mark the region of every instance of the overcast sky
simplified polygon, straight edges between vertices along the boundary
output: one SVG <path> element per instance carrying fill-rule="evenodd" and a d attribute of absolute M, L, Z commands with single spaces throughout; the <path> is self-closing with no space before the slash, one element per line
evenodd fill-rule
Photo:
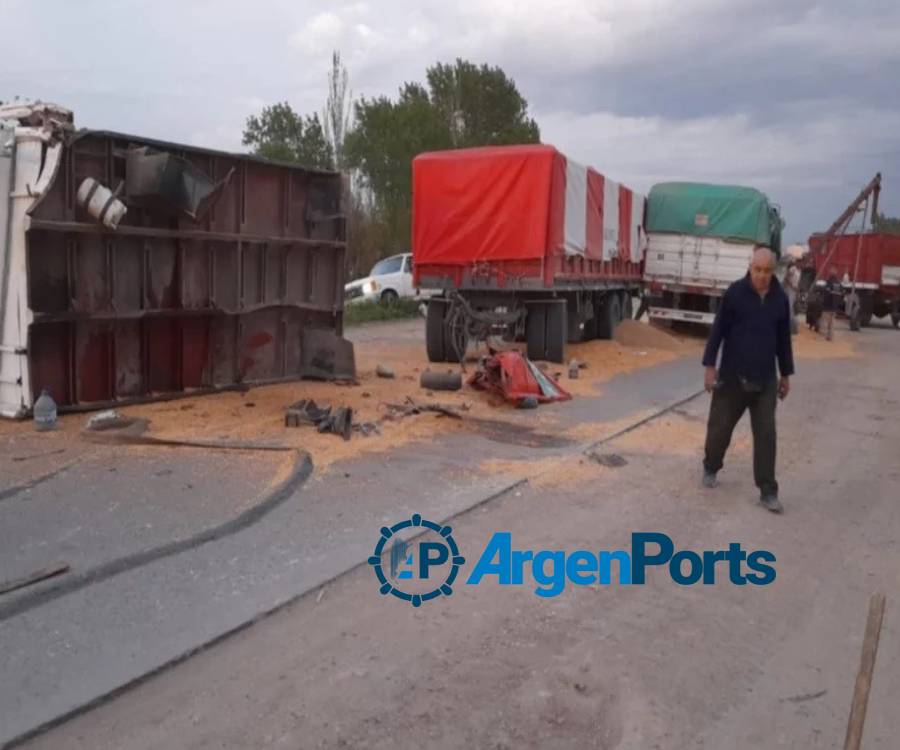
<path fill-rule="evenodd" d="M 383 0 L 379 2 L 304 2 L 296 0 L 216 1 L 0 0 L 4 29 L 0 100 L 16 95 L 51 100 L 74 109 L 77 124 L 238 151 L 245 117 L 268 103 L 286 99 L 302 113 L 323 109 L 331 49 L 342 51 L 355 95 L 395 94 L 403 80 L 423 80 L 428 65 L 460 57 L 501 66 L 517 83 L 541 129 L 543 141 L 641 191 L 660 180 L 701 180 L 742 183 L 762 188 L 784 209 L 787 242 L 803 241 L 811 231 L 825 229 L 877 170 L 884 174 L 883 211 L 900 216 L 900 1 L 810 2 L 803 0 L 561 0 L 543 3 L 530 0 Z"/>

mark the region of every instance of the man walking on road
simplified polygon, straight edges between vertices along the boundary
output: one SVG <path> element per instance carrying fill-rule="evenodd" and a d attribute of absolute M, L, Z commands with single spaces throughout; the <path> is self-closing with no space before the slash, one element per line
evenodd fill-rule
<path fill-rule="evenodd" d="M 823 308 L 821 329 L 827 341 L 831 341 L 833 334 L 833 325 L 836 312 L 840 305 L 842 298 L 842 287 L 840 282 L 837 277 L 837 269 L 832 265 L 823 292 Z"/>
<path fill-rule="evenodd" d="M 788 297 L 774 275 L 775 257 L 767 248 L 755 250 L 747 276 L 732 284 L 723 295 L 703 357 L 706 390 L 712 394 L 705 447 L 703 486 L 714 488 L 735 427 L 745 410 L 749 409 L 753 436 L 753 465 L 755 482 L 760 491 L 760 502 L 769 510 L 779 513 L 784 510 L 778 498 L 778 484 L 775 477 L 776 451 L 776 402 L 787 397 L 790 387 L 789 378 L 794 372 Z M 723 351 L 718 371 L 716 363 L 720 347 Z M 776 360 L 780 377 L 776 373 Z"/>

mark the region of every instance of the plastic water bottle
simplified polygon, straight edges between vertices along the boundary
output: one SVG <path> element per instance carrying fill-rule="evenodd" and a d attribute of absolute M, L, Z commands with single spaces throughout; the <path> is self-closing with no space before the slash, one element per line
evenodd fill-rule
<path fill-rule="evenodd" d="M 57 405 L 50 395 L 48 389 L 43 388 L 40 396 L 36 401 L 33 408 L 33 417 L 36 430 L 41 431 L 54 430 L 57 426 Z"/>

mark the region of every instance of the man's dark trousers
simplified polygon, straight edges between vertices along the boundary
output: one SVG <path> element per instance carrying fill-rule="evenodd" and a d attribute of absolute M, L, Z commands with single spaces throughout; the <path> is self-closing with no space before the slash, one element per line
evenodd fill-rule
<path fill-rule="evenodd" d="M 753 436 L 753 463 L 755 483 L 763 495 L 778 494 L 778 486 L 775 476 L 776 452 L 776 429 L 777 379 L 772 379 L 758 392 L 746 392 L 738 380 L 728 380 L 720 383 L 714 391 L 708 420 L 704 467 L 707 472 L 716 473 L 722 468 L 725 454 L 729 446 L 734 428 L 745 410 L 749 409 Z"/>

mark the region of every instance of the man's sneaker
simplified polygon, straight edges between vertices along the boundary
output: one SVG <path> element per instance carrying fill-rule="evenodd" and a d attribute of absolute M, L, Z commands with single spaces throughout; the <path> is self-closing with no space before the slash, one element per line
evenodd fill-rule
<path fill-rule="evenodd" d="M 717 480 L 717 475 L 715 472 L 711 472 L 704 470 L 703 475 L 702 481 L 702 485 L 704 488 L 711 489 L 716 487 L 718 483 Z"/>
<path fill-rule="evenodd" d="M 783 507 L 776 494 L 763 494 L 760 498 L 760 502 L 765 508 L 774 513 L 783 513 Z"/>

